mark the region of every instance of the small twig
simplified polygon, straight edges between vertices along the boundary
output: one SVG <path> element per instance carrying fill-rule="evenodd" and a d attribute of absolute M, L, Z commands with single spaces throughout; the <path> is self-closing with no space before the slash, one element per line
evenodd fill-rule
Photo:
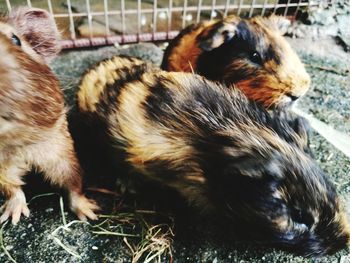
<path fill-rule="evenodd" d="M 135 210 L 136 213 L 145 214 L 160 214 L 158 212 L 151 210 Z"/>
<path fill-rule="evenodd" d="M 91 224 L 87 222 L 78 220 L 74 220 L 69 223 L 68 224 L 57 227 L 52 233 L 51 231 L 51 235 L 56 235 L 57 232 L 61 229 L 65 230 L 66 231 L 70 231 L 69 227 L 74 224 L 80 223 L 81 224 L 87 224 L 91 226 Z"/>
<path fill-rule="evenodd" d="M 98 224 L 94 225 L 93 226 L 93 227 L 97 227 L 97 228 L 103 225 L 107 222 L 108 222 L 108 219 L 105 219 L 105 220 Z"/>
<path fill-rule="evenodd" d="M 33 201 L 39 198 L 48 196 L 59 195 L 58 193 L 45 193 L 43 194 L 37 195 L 32 197 L 27 203 L 28 206 L 32 201 Z"/>
<path fill-rule="evenodd" d="M 156 251 L 158 252 L 152 255 L 152 252 L 148 252 L 150 253 L 148 254 L 145 261 L 144 262 L 144 263 L 148 263 L 152 261 L 155 257 L 158 257 L 164 253 L 165 249 L 161 249 L 163 250 Z M 148 257 L 150 254 L 151 256 L 148 258 Z"/>
<path fill-rule="evenodd" d="M 61 240 L 54 236 L 53 237 L 54 241 L 60 246 L 67 252 L 72 255 L 80 259 L 82 258 L 82 257 L 72 250 L 65 245 L 63 244 Z"/>
<path fill-rule="evenodd" d="M 92 233 L 102 235 L 110 235 L 126 237 L 140 237 L 140 235 L 124 233 L 120 232 L 116 232 L 108 230 L 102 227 L 101 228 L 101 224 L 99 224 L 91 227 L 96 228 L 100 230 L 101 231 L 92 231 Z M 119 228 L 123 225 L 118 225 L 116 226 L 110 226 L 110 228 Z M 106 220 L 103 222 L 107 222 Z"/>
<path fill-rule="evenodd" d="M 169 255 L 172 255 L 171 250 L 171 244 L 172 240 L 169 235 L 173 236 L 173 233 L 169 226 L 165 224 L 161 224 L 159 225 L 155 225 L 151 227 L 148 227 L 147 231 L 146 231 L 144 239 L 138 245 L 136 249 L 133 254 L 133 258 L 132 262 L 134 263 L 138 262 L 141 257 L 146 253 L 148 254 L 144 257 L 144 262 L 147 263 L 153 261 L 157 257 L 159 258 L 164 252 L 168 251 Z M 161 234 L 162 230 L 162 227 L 166 227 L 169 229 L 165 233 Z"/>
<path fill-rule="evenodd" d="M 124 242 L 130 250 L 133 255 L 135 253 L 134 250 L 127 240 L 127 239 L 125 236 L 123 239 Z"/>
<path fill-rule="evenodd" d="M 195 74 L 193 67 L 190 61 L 188 61 L 192 74 Z"/>
<path fill-rule="evenodd" d="M 130 213 L 119 213 L 115 215 L 104 215 L 106 214 L 99 215 L 99 218 L 117 219 L 125 220 L 125 218 L 133 218 L 134 215 Z"/>
<path fill-rule="evenodd" d="M 114 232 L 106 230 L 104 231 L 92 231 L 92 233 L 99 235 L 110 235 L 114 236 L 129 237 L 139 237 L 139 235 L 129 234 L 127 234 L 119 232 Z"/>
<path fill-rule="evenodd" d="M 336 68 L 330 67 L 326 67 L 318 65 L 313 65 L 304 63 L 306 67 L 310 67 L 316 69 L 318 69 L 334 73 L 339 75 L 343 75 L 345 76 L 349 75 L 350 70 L 349 69 L 345 70 L 337 70 Z"/>
<path fill-rule="evenodd" d="M 81 256 L 71 249 L 66 246 L 56 235 L 59 230 L 62 229 L 66 231 L 70 231 L 69 227 L 72 225 L 78 223 L 91 225 L 87 222 L 76 220 L 74 220 L 69 223 L 62 226 L 57 227 L 50 235 L 56 243 L 68 253 L 80 259 L 81 259 Z"/>
<path fill-rule="evenodd" d="M 6 248 L 4 244 L 3 237 L 3 230 L 5 226 L 6 226 L 8 221 L 7 221 L 1 226 L 0 233 L 0 245 L 2 249 L 10 261 L 14 263 L 18 263 L 17 262 L 10 254 Z"/>
<path fill-rule="evenodd" d="M 112 196 L 118 197 L 121 195 L 115 192 L 104 188 L 99 188 L 91 187 L 86 189 L 86 190 L 90 191 L 97 192 L 105 194 L 114 195 Z"/>
<path fill-rule="evenodd" d="M 65 227 L 67 224 L 67 223 L 64 213 L 64 205 L 62 195 L 60 198 L 60 211 L 61 209 L 62 220 Z"/>

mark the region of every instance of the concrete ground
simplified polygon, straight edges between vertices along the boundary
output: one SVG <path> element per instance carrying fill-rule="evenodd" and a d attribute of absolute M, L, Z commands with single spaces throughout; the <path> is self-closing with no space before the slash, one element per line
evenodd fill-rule
<path fill-rule="evenodd" d="M 129 262 L 141 255 L 139 262 L 145 260 L 147 253 L 149 260 L 154 254 L 153 262 L 177 262 L 328 262 L 350 262 L 350 249 L 344 250 L 334 255 L 316 259 L 307 259 L 267 247 L 232 240 L 225 232 L 227 226 L 217 226 L 214 221 L 203 220 L 191 210 L 179 205 L 169 209 L 172 199 L 167 200 L 161 193 L 154 194 L 153 199 L 145 202 L 137 198 L 121 195 L 114 191 L 114 181 L 104 183 L 110 187 L 103 187 L 87 190 L 88 195 L 96 199 L 102 206 L 102 216 L 98 222 L 81 223 L 66 208 L 59 192 L 42 183 L 39 175 L 33 174 L 28 177 L 26 192 L 28 199 L 38 196 L 28 203 L 31 210 L 31 217 L 23 219 L 17 226 L 6 224 L 1 227 L 0 236 L 0 262 Z M 338 130 L 350 134 L 350 85 L 350 54 L 345 52 L 331 38 L 321 41 L 290 39 L 292 44 L 301 56 L 313 81 L 312 88 L 298 104 L 298 108 L 313 115 Z M 152 44 L 139 44 L 121 48 L 110 47 L 92 50 L 64 52 L 53 62 L 52 66 L 64 88 L 68 105 L 74 107 L 74 96 L 81 74 L 95 62 L 115 54 L 127 54 L 141 57 L 156 64 L 160 63 L 162 50 Z M 311 135 L 311 146 L 319 163 L 335 184 L 349 212 L 350 206 L 350 160 L 315 132 Z M 99 176 L 104 179 L 103 170 Z M 168 248 L 171 244 L 171 257 Z M 92 179 L 91 188 L 96 180 Z M 174 237 L 169 229 L 175 232 Z M 164 252 L 159 257 L 158 252 Z"/>

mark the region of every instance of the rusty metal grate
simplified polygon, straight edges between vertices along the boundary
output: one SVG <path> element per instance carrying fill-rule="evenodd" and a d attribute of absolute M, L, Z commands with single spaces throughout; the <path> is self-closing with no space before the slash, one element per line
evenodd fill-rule
<path fill-rule="evenodd" d="M 180 0 L 127 0 L 13 0 L 6 0 L 0 4 L 0 12 L 5 12 L 19 5 L 26 5 L 46 9 L 53 14 L 60 29 L 63 34 L 63 48 L 69 48 L 90 47 L 118 43 L 122 44 L 143 41 L 159 41 L 173 39 L 179 30 L 190 24 L 203 20 L 213 19 L 219 17 L 224 17 L 231 14 L 247 17 L 275 13 L 294 18 L 299 12 L 331 3 L 331 0 Z"/>

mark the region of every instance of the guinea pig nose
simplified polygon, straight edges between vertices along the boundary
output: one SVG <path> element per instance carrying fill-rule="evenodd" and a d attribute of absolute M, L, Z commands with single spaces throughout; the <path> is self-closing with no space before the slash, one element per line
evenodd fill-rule
<path fill-rule="evenodd" d="M 292 101 L 296 101 L 299 97 L 300 96 L 295 96 L 290 93 L 287 93 L 286 96 L 288 96 Z"/>

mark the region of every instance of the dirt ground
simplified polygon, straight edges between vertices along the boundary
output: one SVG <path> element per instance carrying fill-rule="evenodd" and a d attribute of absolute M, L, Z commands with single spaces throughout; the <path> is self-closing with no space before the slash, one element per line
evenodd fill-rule
<path fill-rule="evenodd" d="M 350 249 L 344 250 L 332 256 L 315 259 L 307 259 L 260 245 L 254 245 L 232 240 L 225 231 L 229 227 L 216 225 L 215 220 L 203 220 L 191 210 L 181 205 L 171 197 L 157 192 L 146 202 L 137 198 L 122 195 L 112 192 L 103 192 L 92 189 L 87 191 L 88 195 L 96 199 L 102 206 L 102 216 L 98 222 L 81 223 L 62 204 L 61 193 L 42 183 L 40 175 L 33 174 L 28 177 L 28 184 L 25 190 L 29 200 L 36 195 L 29 203 L 31 214 L 29 218 L 22 219 L 18 226 L 2 225 L 0 233 L 0 262 L 132 262 L 132 250 L 135 257 L 144 248 L 143 261 L 146 254 L 155 255 L 154 261 L 170 262 L 170 257 L 175 262 L 308 262 L 350 262 Z M 350 134 L 350 77 L 349 73 L 350 63 L 350 54 L 345 52 L 333 39 L 326 39 L 321 41 L 290 39 L 291 43 L 303 59 L 312 78 L 312 88 L 298 104 L 299 108 L 332 126 L 338 130 Z M 74 108 L 74 96 L 81 74 L 95 62 L 115 54 L 127 54 L 141 57 L 156 64 L 160 63 L 162 50 L 152 44 L 138 44 L 120 48 L 111 47 L 92 50 L 64 52 L 52 63 L 52 67 L 59 77 L 66 94 L 67 104 Z M 315 132 L 311 136 L 311 146 L 320 165 L 332 179 L 345 202 L 348 212 L 350 209 L 350 160 Z M 108 182 L 110 189 L 114 189 L 114 182 Z M 170 244 L 172 248 L 171 257 L 168 248 Z M 158 257 L 158 251 L 164 252 Z M 169 228 L 175 233 L 174 238 Z M 104 175 L 102 170 L 100 176 Z"/>

